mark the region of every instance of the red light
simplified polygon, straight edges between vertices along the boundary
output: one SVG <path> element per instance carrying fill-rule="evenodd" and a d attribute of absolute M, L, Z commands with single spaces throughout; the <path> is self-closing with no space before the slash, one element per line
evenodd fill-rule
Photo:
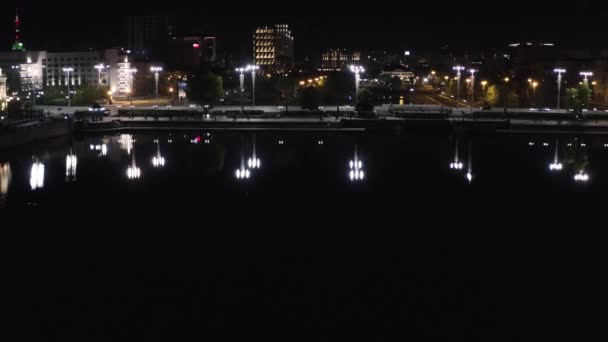
<path fill-rule="evenodd" d="M 201 46 L 197 43 L 194 43 L 193 46 L 193 48 L 197 49 Z"/>

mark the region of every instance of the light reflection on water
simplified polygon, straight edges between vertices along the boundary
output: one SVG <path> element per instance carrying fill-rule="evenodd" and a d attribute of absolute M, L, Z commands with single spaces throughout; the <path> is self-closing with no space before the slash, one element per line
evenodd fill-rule
<path fill-rule="evenodd" d="M 601 181 L 602 170 L 606 168 L 604 155 L 608 152 L 605 138 L 534 137 L 530 138 L 474 138 L 469 136 L 392 138 L 353 136 L 302 135 L 298 136 L 253 134 L 238 135 L 201 133 L 159 136 L 122 134 L 118 136 L 92 137 L 72 143 L 70 147 L 50 149 L 32 156 L 25 153 L 0 165 L 0 194 L 2 202 L 8 202 L 13 192 L 23 199 L 36 194 L 49 192 L 49 183 L 53 185 L 53 196 L 62 196 L 61 188 L 81 192 L 88 196 L 96 196 L 107 189 L 96 187 L 95 183 L 103 181 L 120 194 L 125 184 L 113 175 L 122 174 L 123 179 L 133 181 L 150 190 L 161 177 L 170 189 L 165 189 L 163 194 L 179 194 L 189 182 L 194 189 L 199 182 L 219 194 L 223 191 L 235 191 L 225 182 L 227 177 L 241 186 L 235 188 L 250 191 L 283 192 L 292 187 L 294 194 L 300 191 L 337 192 L 349 189 L 348 184 L 361 183 L 360 191 L 390 191 L 401 188 L 422 192 L 425 186 L 438 191 L 465 191 L 460 185 L 469 184 L 477 189 L 488 188 L 508 179 L 512 186 L 504 186 L 503 190 L 519 189 L 523 191 L 537 188 L 541 178 L 555 179 L 541 182 L 553 182 L 551 189 L 557 186 L 569 191 L 567 184 L 594 187 Z M 22 178 L 24 163 L 19 161 L 28 160 L 27 171 L 29 177 L 26 187 Z M 58 177 L 59 159 L 62 165 L 61 182 Z M 460 176 L 460 182 L 449 175 L 454 173 Z M 148 175 L 145 170 L 159 169 Z M 346 178 L 342 170 L 346 163 Z M 477 156 L 473 165 L 473 153 Z M 594 190 L 605 191 L 603 187 Z"/>

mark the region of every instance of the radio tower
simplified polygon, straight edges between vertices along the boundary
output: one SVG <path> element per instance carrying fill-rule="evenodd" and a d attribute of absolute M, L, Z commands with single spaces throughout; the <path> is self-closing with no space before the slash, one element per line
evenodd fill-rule
<path fill-rule="evenodd" d="M 18 9 L 16 9 L 15 24 L 15 41 L 12 46 L 12 50 L 15 51 L 25 51 L 25 49 L 22 42 L 20 42 L 20 22 L 18 14 Z"/>

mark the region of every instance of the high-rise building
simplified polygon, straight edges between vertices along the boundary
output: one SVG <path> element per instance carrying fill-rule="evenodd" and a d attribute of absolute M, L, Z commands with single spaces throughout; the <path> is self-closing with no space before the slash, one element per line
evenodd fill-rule
<path fill-rule="evenodd" d="M 292 69 L 294 65 L 294 39 L 288 25 L 276 25 L 273 27 L 260 27 L 256 29 L 253 38 L 253 55 L 255 64 L 278 72 L 284 72 Z"/>
<path fill-rule="evenodd" d="M 205 37 L 204 39 L 203 50 L 202 56 L 205 63 L 216 63 L 217 59 L 216 46 L 216 37 Z"/>
<path fill-rule="evenodd" d="M 15 23 L 15 40 L 12 46 L 12 50 L 15 51 L 25 51 L 25 48 L 23 44 L 20 40 L 20 21 L 18 13 L 18 10 L 16 10 Z"/>
<path fill-rule="evenodd" d="M 2 69 L 0 67 L 0 107 L 6 101 L 7 95 L 7 77 L 2 73 Z M 1 111 L 5 108 L 0 108 Z"/>
<path fill-rule="evenodd" d="M 159 61 L 164 61 L 166 56 L 167 48 L 169 41 L 170 28 L 167 16 L 132 16 L 128 18 L 127 27 L 128 31 L 127 44 L 128 50 L 130 50 L 133 57 L 138 60 Z"/>
<path fill-rule="evenodd" d="M 321 71 L 327 71 L 342 70 L 347 68 L 351 64 L 359 64 L 361 61 L 361 53 L 358 51 L 351 51 L 344 49 L 331 49 L 326 51 L 322 54 L 321 63 Z"/>

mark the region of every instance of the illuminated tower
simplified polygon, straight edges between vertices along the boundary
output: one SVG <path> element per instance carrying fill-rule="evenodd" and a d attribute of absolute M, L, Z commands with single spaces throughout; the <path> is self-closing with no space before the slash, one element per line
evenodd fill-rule
<path fill-rule="evenodd" d="M 0 67 L 0 110 L 3 110 L 4 102 L 6 101 L 7 95 L 7 77 L 2 73 L 2 69 Z"/>
<path fill-rule="evenodd" d="M 15 51 L 25 51 L 25 48 L 22 42 L 20 42 L 20 22 L 18 14 L 18 9 L 16 9 L 15 24 L 15 41 L 12 46 L 12 50 Z"/>

